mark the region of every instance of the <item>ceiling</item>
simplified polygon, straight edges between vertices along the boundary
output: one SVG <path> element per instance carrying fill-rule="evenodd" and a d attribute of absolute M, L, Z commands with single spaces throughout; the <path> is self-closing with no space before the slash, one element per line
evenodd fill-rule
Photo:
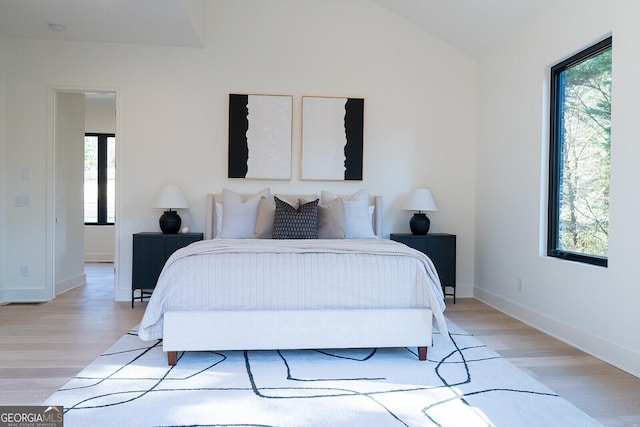
<path fill-rule="evenodd" d="M 11 37 L 18 37 L 96 42 L 125 43 L 176 46 L 204 47 L 205 7 L 215 7 L 215 3 L 202 0 L 0 0 L 0 34 Z M 554 0 L 371 0 L 467 53 L 479 57 L 489 51 L 492 45 L 514 33 L 524 23 L 530 21 Z M 52 31 L 49 24 L 59 24 L 65 27 L 64 31 Z"/>
<path fill-rule="evenodd" d="M 519 30 L 524 25 L 530 22 L 534 22 L 555 0 L 373 0 L 384 7 L 463 51 L 476 57 L 480 57 L 490 51 L 493 45 L 499 43 Z"/>
<path fill-rule="evenodd" d="M 61 40 L 177 46 L 204 47 L 205 0 L 0 0 L 0 34 L 11 37 L 18 37 Z M 64 31 L 52 31 L 50 24 L 64 25 Z"/>

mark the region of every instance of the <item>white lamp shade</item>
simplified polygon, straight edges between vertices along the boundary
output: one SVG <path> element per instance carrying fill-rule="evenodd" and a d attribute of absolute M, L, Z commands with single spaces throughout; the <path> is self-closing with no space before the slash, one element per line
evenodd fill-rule
<path fill-rule="evenodd" d="M 157 197 L 154 203 L 153 207 L 161 209 L 188 209 L 189 207 L 188 203 L 182 192 L 178 186 L 174 185 L 165 185 L 160 192 Z"/>
<path fill-rule="evenodd" d="M 437 207 L 432 195 L 431 191 L 428 189 L 421 188 L 413 190 L 411 194 L 407 197 L 402 207 L 403 210 L 416 211 L 437 211 Z"/>

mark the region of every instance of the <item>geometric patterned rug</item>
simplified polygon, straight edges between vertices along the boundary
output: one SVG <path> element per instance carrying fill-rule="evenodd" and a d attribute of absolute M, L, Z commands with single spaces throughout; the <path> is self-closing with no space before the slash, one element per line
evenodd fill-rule
<path fill-rule="evenodd" d="M 428 361 L 418 361 L 415 348 L 318 350 L 194 352 L 179 353 L 178 365 L 169 367 L 160 341 L 146 342 L 138 339 L 136 329 L 132 330 L 47 400 L 42 405 L 64 405 L 64 426 L 384 426 L 600 426 L 596 421 L 484 345 L 453 323 L 448 321 L 452 340 L 446 340 L 434 332 L 434 345 L 428 349 Z"/>

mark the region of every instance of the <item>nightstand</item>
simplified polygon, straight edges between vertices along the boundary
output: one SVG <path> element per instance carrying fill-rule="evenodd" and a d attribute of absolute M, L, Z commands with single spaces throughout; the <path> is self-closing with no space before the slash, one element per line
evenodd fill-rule
<path fill-rule="evenodd" d="M 390 239 L 402 243 L 419 251 L 427 255 L 432 261 L 438 274 L 443 290 L 444 296 L 453 296 L 453 302 L 455 305 L 456 293 L 456 235 L 441 233 L 429 233 L 425 235 L 416 235 L 408 233 L 397 233 L 390 235 Z M 453 288 L 452 293 L 447 293 L 445 288 Z"/>
<path fill-rule="evenodd" d="M 134 306 L 134 300 L 139 298 L 142 303 L 144 296 L 150 296 L 156 285 L 157 280 L 163 268 L 166 261 L 173 252 L 192 243 L 203 239 L 203 233 L 189 233 L 167 234 L 159 232 L 144 232 L 133 234 L 132 291 L 132 309 Z M 140 291 L 139 297 L 135 297 L 136 290 Z"/>

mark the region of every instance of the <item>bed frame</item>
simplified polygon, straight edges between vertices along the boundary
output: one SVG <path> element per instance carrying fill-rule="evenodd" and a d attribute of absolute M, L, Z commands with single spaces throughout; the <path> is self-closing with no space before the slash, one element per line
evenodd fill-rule
<path fill-rule="evenodd" d="M 177 354 L 182 351 L 304 349 L 395 347 L 418 347 L 418 360 L 426 360 L 428 347 L 432 342 L 432 312 L 428 309 L 399 309 L 273 310 L 212 311 L 177 311 L 164 313 L 163 349 L 167 354 L 168 364 L 174 366 L 177 362 Z M 206 200 L 205 240 L 215 237 L 215 200 L 219 195 L 208 194 Z M 372 220 L 374 232 L 380 237 L 382 217 L 382 198 L 378 196 L 370 199 L 375 208 Z M 298 195 L 282 195 L 290 200 L 297 200 Z M 215 325 L 214 329 L 202 325 Z"/>

